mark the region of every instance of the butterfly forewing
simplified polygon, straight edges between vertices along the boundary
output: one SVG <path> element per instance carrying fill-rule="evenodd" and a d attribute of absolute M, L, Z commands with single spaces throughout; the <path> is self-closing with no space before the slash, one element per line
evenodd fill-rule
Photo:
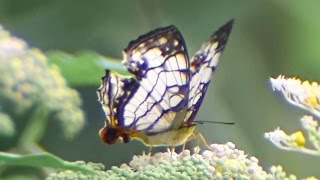
<path fill-rule="evenodd" d="M 191 78 L 190 84 L 189 95 L 188 110 L 186 120 L 188 124 L 192 123 L 196 114 L 199 109 L 204 97 L 212 76 L 215 71 L 217 65 L 219 61 L 219 58 L 224 49 L 233 24 L 233 20 L 227 23 L 214 33 L 208 41 L 202 45 L 201 49 L 192 57 L 191 62 L 190 68 Z"/>
<path fill-rule="evenodd" d="M 123 63 L 126 67 L 139 81 L 139 85 L 134 88 L 126 101 L 121 108 L 118 115 L 119 121 L 126 127 L 130 127 L 134 129 L 148 133 L 155 133 L 164 131 L 175 126 L 179 126 L 184 120 L 186 109 L 188 101 L 190 76 L 189 71 L 189 62 L 184 41 L 178 30 L 173 25 L 168 27 L 157 29 L 145 35 L 141 36 L 136 40 L 129 43 L 128 47 L 123 51 L 124 59 Z"/>

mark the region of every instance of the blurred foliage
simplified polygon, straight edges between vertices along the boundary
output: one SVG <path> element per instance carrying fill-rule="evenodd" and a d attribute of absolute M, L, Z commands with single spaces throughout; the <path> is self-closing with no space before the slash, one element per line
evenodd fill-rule
<path fill-rule="evenodd" d="M 10 117 L 10 116 L 5 113 L 1 112 L 0 113 L 0 136 L 13 136 L 15 133 L 15 128 L 14 123 Z"/>
<path fill-rule="evenodd" d="M 231 36 L 212 83 L 196 119 L 235 122 L 236 126 L 207 125 L 203 126 L 199 125 L 196 129 L 205 135 L 208 142 L 222 143 L 231 141 L 250 154 L 256 156 L 264 167 L 269 167 L 273 164 L 280 164 L 286 168 L 287 172 L 295 174 L 299 177 L 306 177 L 311 175 L 320 176 L 318 159 L 306 155 L 282 151 L 276 148 L 263 138 L 264 132 L 280 126 L 290 133 L 300 128 L 300 123 L 292 120 L 303 112 L 289 106 L 285 106 L 285 101 L 278 98 L 271 90 L 268 80 L 270 76 L 285 74 L 289 76 L 295 76 L 320 82 L 320 74 L 318 70 L 320 59 L 320 26 L 318 22 L 320 2 L 315 0 L 306 1 L 286 0 L 255 1 L 251 0 L 235 1 L 216 1 L 206 0 L 201 2 L 160 0 L 150 1 L 145 0 L 131 1 L 127 0 L 119 1 L 105 1 L 101 0 L 89 1 L 82 0 L 76 1 L 38 1 L 0 0 L 0 23 L 16 36 L 20 37 L 30 44 L 47 52 L 51 63 L 51 59 L 60 66 L 61 72 L 81 94 L 88 121 L 83 132 L 77 136 L 71 142 L 59 137 L 59 128 L 49 120 L 49 128 L 45 129 L 45 135 L 42 141 L 41 145 L 58 156 L 71 161 L 82 159 L 88 161 L 104 162 L 106 167 L 128 161 L 134 154 L 141 153 L 144 147 L 138 142 L 108 146 L 101 143 L 96 133 L 103 125 L 104 115 L 98 102 L 95 91 L 99 85 L 100 78 L 104 73 L 97 60 L 80 63 L 77 68 L 68 66 L 61 56 L 71 60 L 82 61 L 82 54 L 76 52 L 94 53 L 122 59 L 121 51 L 129 41 L 154 28 L 171 24 L 175 24 L 183 34 L 191 56 L 210 35 L 218 27 L 232 18 L 236 20 Z M 18 128 L 17 133 L 21 133 L 19 128 L 25 125 L 22 121 L 14 125 Z M 50 53 L 58 49 L 58 56 Z M 81 64 L 88 64 L 85 69 Z M 32 116 L 27 112 L 26 117 Z M 94 59 L 101 59 L 98 55 Z M 85 85 L 81 85 L 82 79 Z"/>
<path fill-rule="evenodd" d="M 30 120 L 21 135 L 23 139 L 19 143 L 26 144 L 39 141 L 45 128 L 46 120 L 52 117 L 60 121 L 66 137 L 72 137 L 81 130 L 84 124 L 84 114 L 80 108 L 81 102 L 79 95 L 75 90 L 68 87 L 64 79 L 61 75 L 59 69 L 56 65 L 48 65 L 46 56 L 39 50 L 34 48 L 30 48 L 24 41 L 13 36 L 0 26 L 0 69 L 1 73 L 0 80 L 0 100 L 1 110 L 13 116 L 26 118 L 30 117 Z"/>
<path fill-rule="evenodd" d="M 105 69 L 111 69 L 124 74 L 128 72 L 126 70 L 119 61 L 111 58 L 107 58 L 102 56 L 97 53 L 88 51 L 84 52 L 80 52 L 73 55 L 60 51 L 50 51 L 46 53 L 50 64 L 55 64 L 59 66 L 62 74 L 66 79 L 70 85 L 75 86 L 92 86 L 96 85 L 100 83 L 101 76 L 101 72 Z"/>
<path fill-rule="evenodd" d="M 38 153 L 44 151 L 37 146 L 42 138 L 47 127 L 48 119 L 57 119 L 61 125 L 64 136 L 68 138 L 74 137 L 84 127 L 84 112 L 80 109 L 81 101 L 78 93 L 74 90 L 68 87 L 64 79 L 60 74 L 58 67 L 54 65 L 48 66 L 46 57 L 40 50 L 30 47 L 22 40 L 13 36 L 7 31 L 0 26 L 0 70 L 1 74 L 0 79 L 0 104 L 1 110 L 0 119 L 1 131 L 0 135 L 1 141 L 0 150 L 14 151 L 16 153 Z M 24 155 L 18 155 L 5 152 L 0 152 L 0 166 L 2 166 L 0 173 L 0 177 L 7 174 L 6 168 L 9 165 L 18 165 L 42 167 L 46 166 L 58 168 L 79 169 L 87 170 L 79 166 L 68 163 L 50 154 Z M 15 127 L 22 121 L 24 125 L 20 128 Z M 11 139 L 13 136 L 15 140 Z"/>

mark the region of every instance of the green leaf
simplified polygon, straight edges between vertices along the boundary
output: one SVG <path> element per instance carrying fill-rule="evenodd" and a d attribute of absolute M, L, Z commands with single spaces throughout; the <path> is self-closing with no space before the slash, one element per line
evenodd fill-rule
<path fill-rule="evenodd" d="M 43 168 L 41 167 L 46 167 L 62 169 L 66 169 L 71 170 L 76 172 L 79 171 L 84 173 L 93 174 L 98 174 L 92 169 L 90 169 L 73 162 L 71 162 L 65 161 L 60 158 L 49 153 L 30 154 L 26 155 L 20 155 L 11 153 L 1 152 L 0 153 L 0 165 L 18 165 L 36 167 Z"/>
<path fill-rule="evenodd" d="M 56 64 L 60 69 L 62 74 L 67 81 L 71 86 L 97 86 L 100 82 L 101 77 L 104 75 L 104 70 L 109 69 L 118 72 L 122 74 L 128 74 L 125 68 L 121 63 L 121 61 L 113 58 L 103 56 L 91 51 L 85 51 L 77 53 L 74 55 L 61 51 L 50 51 L 45 54 L 47 55 L 49 64 Z"/>

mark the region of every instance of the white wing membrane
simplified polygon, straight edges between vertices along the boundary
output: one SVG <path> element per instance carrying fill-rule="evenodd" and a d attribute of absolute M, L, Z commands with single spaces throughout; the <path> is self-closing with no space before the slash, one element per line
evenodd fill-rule
<path fill-rule="evenodd" d="M 127 67 L 128 71 L 135 75 L 139 82 L 139 86 L 133 89 L 130 95 L 119 112 L 119 122 L 123 122 L 125 127 L 130 127 L 136 130 L 143 131 L 147 133 L 155 133 L 167 130 L 176 124 L 180 125 L 184 119 L 175 119 L 177 113 L 184 113 L 187 105 L 189 86 L 189 63 L 184 42 L 181 35 L 173 25 L 169 27 L 158 29 L 140 37 L 137 40 L 130 42 L 128 47 L 124 51 L 124 59 L 123 64 Z"/>
<path fill-rule="evenodd" d="M 201 48 L 194 56 L 191 60 L 190 70 L 191 76 L 189 95 L 188 110 L 186 120 L 187 124 L 192 123 L 196 114 L 199 109 L 204 97 L 212 76 L 215 71 L 217 65 L 219 61 L 219 58 L 225 46 L 232 27 L 233 21 L 234 20 L 230 21 L 213 34 L 211 38 L 207 42 L 203 44 Z"/>
<path fill-rule="evenodd" d="M 113 127 L 114 126 L 118 124 L 117 120 L 113 117 L 117 117 L 117 113 L 119 108 L 121 105 L 126 99 L 128 95 L 133 87 L 137 86 L 137 81 L 131 77 L 126 76 L 122 76 L 116 73 L 111 72 L 108 70 L 106 70 L 105 75 L 102 79 L 102 83 L 99 89 L 97 90 L 98 100 L 102 105 L 102 107 L 106 115 L 107 121 L 109 125 L 110 123 Z"/>

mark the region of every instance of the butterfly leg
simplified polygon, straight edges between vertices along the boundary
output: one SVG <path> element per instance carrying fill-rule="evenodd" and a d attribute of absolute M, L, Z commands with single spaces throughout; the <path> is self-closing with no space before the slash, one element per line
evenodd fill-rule
<path fill-rule="evenodd" d="M 149 148 L 148 155 L 151 155 L 153 146 L 150 146 Z"/>
<path fill-rule="evenodd" d="M 198 141 L 198 145 L 199 147 L 200 139 L 204 145 L 209 149 L 211 149 L 207 142 L 202 134 L 198 132 L 194 132 L 193 135 L 195 139 L 196 137 Z"/>
<path fill-rule="evenodd" d="M 170 150 L 171 152 L 171 154 L 172 156 L 175 151 L 175 146 L 171 146 Z"/>
<path fill-rule="evenodd" d="M 199 144 L 200 146 L 200 141 L 198 135 L 194 133 L 193 133 L 187 140 L 186 142 L 183 146 L 183 151 L 187 142 L 191 141 L 195 139 L 197 139 L 197 144 L 194 148 L 194 153 L 197 154 L 200 152 L 200 148 Z"/>
<path fill-rule="evenodd" d="M 197 146 L 201 145 L 200 144 L 200 139 L 204 145 L 209 149 L 210 149 L 210 147 L 201 133 L 197 132 L 194 132 L 187 140 L 187 142 L 191 141 L 195 139 L 197 139 Z M 184 145 L 185 147 L 185 144 Z"/>
<path fill-rule="evenodd" d="M 186 143 L 188 142 L 185 142 L 182 147 L 182 151 L 184 151 L 186 146 Z"/>

